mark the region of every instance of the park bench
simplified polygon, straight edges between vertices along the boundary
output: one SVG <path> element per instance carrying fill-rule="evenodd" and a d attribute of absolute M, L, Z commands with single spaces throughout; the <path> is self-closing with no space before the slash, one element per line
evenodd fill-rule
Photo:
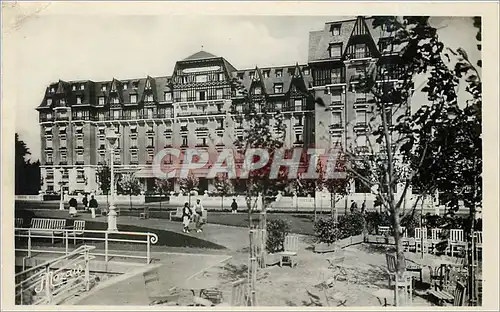
<path fill-rule="evenodd" d="M 33 218 L 31 220 L 30 231 L 32 235 L 49 237 L 52 239 L 52 243 L 54 243 L 55 236 L 62 235 L 64 230 L 66 226 L 66 219 L 53 219 Z"/>
<path fill-rule="evenodd" d="M 85 227 L 85 221 L 83 220 L 75 220 L 72 229 L 74 231 L 69 232 L 69 236 L 72 236 L 74 241 L 74 244 L 76 244 L 76 237 L 78 236 L 82 236 L 83 238 Z"/>
<path fill-rule="evenodd" d="M 183 208 L 182 207 L 178 207 L 175 212 L 173 211 L 172 210 L 169 214 L 169 219 L 171 222 L 173 217 L 178 218 L 182 218 L 183 213 L 182 212 Z"/>
<path fill-rule="evenodd" d="M 385 236 L 385 235 L 389 235 L 390 231 L 390 227 L 388 226 L 378 226 L 378 230 L 377 228 L 378 235 Z"/>
<path fill-rule="evenodd" d="M 428 294 L 433 297 L 437 299 L 439 304 L 443 306 L 445 302 L 452 302 L 454 307 L 455 306 L 464 306 L 466 289 L 465 285 L 460 282 L 457 282 L 455 290 L 453 294 L 451 294 L 445 291 L 441 290 L 432 289 L 428 290 Z"/>

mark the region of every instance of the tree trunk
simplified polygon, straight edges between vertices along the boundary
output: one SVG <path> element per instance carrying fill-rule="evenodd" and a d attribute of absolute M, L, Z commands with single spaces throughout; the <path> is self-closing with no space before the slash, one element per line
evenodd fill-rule
<path fill-rule="evenodd" d="M 402 280 L 404 272 L 405 272 L 406 266 L 403 247 L 400 232 L 400 222 L 399 209 L 394 210 L 393 225 L 393 234 L 395 241 L 397 261 L 396 262 L 396 269 L 398 276 L 398 280 Z M 395 287 L 396 297 L 396 306 L 400 306 L 399 297 L 397 291 L 397 287 Z"/>
<path fill-rule="evenodd" d="M 161 212 L 162 200 L 162 192 L 160 189 L 160 207 L 159 208 Z"/>
<path fill-rule="evenodd" d="M 130 210 L 131 212 L 132 210 L 132 193 L 130 193 L 129 196 Z"/>

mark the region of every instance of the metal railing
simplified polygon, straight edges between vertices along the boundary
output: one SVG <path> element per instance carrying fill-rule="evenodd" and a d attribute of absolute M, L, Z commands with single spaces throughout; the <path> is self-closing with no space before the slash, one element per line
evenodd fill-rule
<path fill-rule="evenodd" d="M 65 255 L 20 272 L 15 275 L 15 303 L 22 305 L 57 304 L 70 297 L 76 292 L 85 291 L 89 291 L 91 286 L 90 275 L 90 260 L 94 258 L 90 255 L 90 251 L 96 247 L 84 245 Z"/>
<path fill-rule="evenodd" d="M 15 236 L 21 243 L 23 238 L 27 240 L 27 246 L 20 246 L 15 249 L 16 252 L 27 252 L 27 256 L 31 257 L 33 253 L 68 254 L 72 252 L 72 248 L 76 248 L 77 241 L 87 244 L 95 244 L 104 243 L 103 248 L 96 248 L 91 254 L 94 256 L 100 256 L 104 257 L 106 264 L 112 257 L 139 259 L 145 259 L 148 265 L 151 261 L 151 244 L 156 244 L 158 240 L 157 234 L 146 232 L 131 232 L 95 230 L 57 229 L 15 228 Z M 36 244 L 34 244 L 33 239 L 51 239 L 53 232 L 56 240 L 61 239 L 65 251 L 59 250 L 37 248 Z M 142 245 L 146 246 L 146 255 L 134 248 L 134 252 L 123 253 L 118 253 L 117 248 L 110 248 L 110 243 L 125 243 Z M 135 237 L 140 237 L 136 239 L 131 239 Z M 52 246 L 57 248 L 57 245 Z"/>

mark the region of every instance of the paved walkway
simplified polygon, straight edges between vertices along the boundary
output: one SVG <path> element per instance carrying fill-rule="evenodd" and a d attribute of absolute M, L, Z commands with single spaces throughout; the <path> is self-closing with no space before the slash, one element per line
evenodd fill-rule
<path fill-rule="evenodd" d="M 161 219 L 141 219 L 137 217 L 129 216 L 118 216 L 118 229 L 120 229 L 120 224 L 138 226 L 152 229 L 165 230 L 177 232 L 189 236 L 194 236 L 200 239 L 212 242 L 218 244 L 227 248 L 231 251 L 237 251 L 249 245 L 248 228 L 243 228 L 209 223 L 204 225 L 202 234 L 194 231 L 188 234 L 182 233 L 182 226 L 181 222 L 172 221 Z M 48 218 L 52 217 L 63 218 L 68 218 L 68 212 L 56 210 L 33 210 L 38 217 L 43 217 Z M 107 217 L 100 216 L 92 219 L 90 213 L 82 213 L 74 219 L 107 223 Z"/>

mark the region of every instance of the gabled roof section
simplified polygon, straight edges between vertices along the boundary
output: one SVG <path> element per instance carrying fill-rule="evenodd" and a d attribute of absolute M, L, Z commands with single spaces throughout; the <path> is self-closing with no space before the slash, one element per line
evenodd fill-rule
<path fill-rule="evenodd" d="M 182 61 L 186 61 L 197 60 L 213 58 L 217 58 L 218 57 L 208 52 L 202 50 L 200 51 L 195 53 L 182 60 Z"/>
<path fill-rule="evenodd" d="M 266 86 L 264 83 L 264 81 L 262 73 L 258 66 L 256 66 L 254 72 L 254 77 L 251 82 L 249 91 L 252 95 L 252 91 L 255 87 L 256 86 L 260 86 L 261 88 L 261 95 L 265 95 L 267 94 L 266 90 Z"/>
<path fill-rule="evenodd" d="M 60 79 L 57 85 L 57 88 L 55 93 L 61 95 L 66 93 L 67 92 L 66 87 L 68 84 L 65 82 L 61 80 Z"/>
<path fill-rule="evenodd" d="M 111 99 L 117 97 L 119 102 L 119 104 L 123 104 L 122 87 L 122 82 L 116 79 L 114 77 L 110 85 L 108 94 L 109 94 L 107 101 L 108 104 L 111 103 Z"/>
<path fill-rule="evenodd" d="M 308 90 L 307 85 L 303 78 L 302 71 L 300 67 L 297 63 L 293 74 L 291 78 L 287 93 L 290 93 L 294 86 L 296 90 L 302 92 L 300 93 L 309 94 Z"/>
<path fill-rule="evenodd" d="M 373 28 L 372 23 L 372 18 L 369 18 L 368 20 L 371 27 L 369 27 L 366 21 L 367 19 L 362 16 L 358 16 L 355 24 L 353 28 L 347 44 L 344 46 L 343 57 L 345 59 L 347 55 L 346 55 L 348 47 L 359 42 L 358 36 L 362 36 L 364 38 L 362 42 L 367 44 L 370 47 L 371 55 L 378 56 L 379 54 L 378 48 L 376 42 L 378 42 L 379 36 L 374 37 L 374 34 L 378 32 Z"/>
<path fill-rule="evenodd" d="M 144 102 L 146 95 L 150 95 L 150 93 L 153 97 L 153 101 L 158 102 L 157 90 L 156 86 L 156 82 L 154 78 L 150 76 L 146 76 L 148 77 L 144 81 L 143 79 L 142 88 L 139 90 L 142 90 L 142 93 L 140 97 L 141 98 L 140 102 Z"/>

